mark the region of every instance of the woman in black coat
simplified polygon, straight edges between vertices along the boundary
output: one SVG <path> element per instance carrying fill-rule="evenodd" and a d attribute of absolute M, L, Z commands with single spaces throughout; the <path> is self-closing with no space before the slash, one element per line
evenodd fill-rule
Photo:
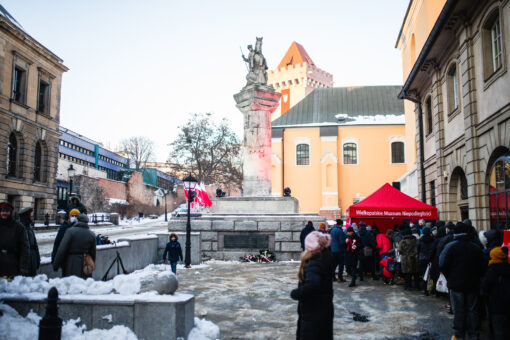
<path fill-rule="evenodd" d="M 424 227 L 422 231 L 423 233 L 417 244 L 419 273 L 420 277 L 423 277 L 428 265 L 433 261 L 434 257 L 434 253 L 436 246 L 436 241 L 432 235 L 430 227 Z M 422 280 L 422 285 L 424 288 L 424 293 L 428 296 L 426 281 L 424 285 Z M 430 270 L 429 273 L 430 276 Z"/>
<path fill-rule="evenodd" d="M 322 234 L 318 232 L 312 232 L 305 239 L 305 251 L 302 256 L 300 268 L 298 275 L 299 281 L 298 287 L 291 292 L 291 296 L 294 300 L 298 300 L 298 321 L 296 337 L 299 340 L 316 339 L 333 340 L 333 319 L 334 315 L 332 282 L 333 278 L 332 274 L 334 261 L 331 260 L 330 252 L 326 249 L 331 239 L 329 234 Z"/>

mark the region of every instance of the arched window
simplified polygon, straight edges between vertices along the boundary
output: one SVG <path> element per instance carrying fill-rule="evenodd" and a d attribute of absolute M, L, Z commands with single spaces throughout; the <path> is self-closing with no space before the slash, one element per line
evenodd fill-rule
<path fill-rule="evenodd" d="M 42 143 L 38 142 L 36 144 L 34 156 L 34 181 L 36 181 L 40 182 L 42 177 L 41 175 L 42 171 L 42 149 L 41 144 Z"/>
<path fill-rule="evenodd" d="M 391 160 L 392 164 L 405 163 L 404 144 L 403 142 L 398 141 L 396 142 L 392 142 L 391 145 Z"/>
<path fill-rule="evenodd" d="M 298 144 L 296 147 L 296 165 L 308 165 L 310 164 L 309 151 L 309 145 L 307 144 Z"/>
<path fill-rule="evenodd" d="M 502 67 L 503 63 L 503 57 L 502 34 L 499 10 L 495 10 L 489 15 L 482 28 L 483 61 L 485 79 L 487 79 Z"/>
<path fill-rule="evenodd" d="M 345 143 L 343 146 L 343 164 L 358 164 L 357 155 L 357 144 L 353 143 Z"/>
<path fill-rule="evenodd" d="M 18 144 L 16 136 L 14 132 L 12 132 L 9 137 L 8 148 L 7 170 L 7 175 L 15 177 L 16 176 L 17 166 L 17 162 Z"/>
<path fill-rule="evenodd" d="M 447 76 L 447 87 L 448 109 L 448 113 L 452 113 L 458 109 L 460 104 L 459 84 L 459 80 L 457 68 L 457 64 L 455 63 L 448 69 Z"/>
<path fill-rule="evenodd" d="M 491 228 L 501 230 L 510 228 L 510 154 L 497 159 L 491 170 L 489 186 L 489 198 L 490 214 Z"/>
<path fill-rule="evenodd" d="M 433 117 L 432 108 L 431 97 L 429 96 L 426 101 L 426 134 L 427 136 L 433 132 Z"/>

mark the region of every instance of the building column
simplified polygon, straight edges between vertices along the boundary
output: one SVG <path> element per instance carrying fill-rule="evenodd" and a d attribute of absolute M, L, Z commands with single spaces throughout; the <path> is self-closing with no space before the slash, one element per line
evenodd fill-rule
<path fill-rule="evenodd" d="M 319 214 L 327 218 L 332 219 L 341 218 L 341 211 L 338 205 L 338 158 L 337 154 L 338 150 L 337 144 L 338 136 L 330 136 L 322 135 L 328 133 L 321 131 L 321 206 Z M 335 130 L 337 132 L 336 127 Z"/>

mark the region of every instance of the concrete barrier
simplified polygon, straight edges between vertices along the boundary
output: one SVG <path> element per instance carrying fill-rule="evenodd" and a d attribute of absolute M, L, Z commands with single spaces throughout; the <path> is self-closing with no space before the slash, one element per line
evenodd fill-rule
<path fill-rule="evenodd" d="M 176 293 L 172 295 L 155 295 L 151 296 L 129 295 L 67 295 L 59 296 L 59 316 L 64 320 L 80 318 L 80 324 L 85 324 L 88 329 L 98 328 L 103 329 L 109 329 L 116 325 L 123 325 L 130 328 L 140 339 L 150 340 L 186 338 L 194 324 L 194 296 L 189 294 Z M 46 301 L 45 294 L 32 294 L 30 298 L 22 296 L 11 296 L 4 294 L 0 294 L 0 299 L 12 307 L 21 315 L 25 317 L 30 310 L 42 317 L 45 313 Z"/>

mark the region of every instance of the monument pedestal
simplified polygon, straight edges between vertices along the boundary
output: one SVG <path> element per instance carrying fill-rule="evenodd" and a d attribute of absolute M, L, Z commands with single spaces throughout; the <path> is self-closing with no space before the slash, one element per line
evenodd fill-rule
<path fill-rule="evenodd" d="M 211 213 L 215 214 L 295 214 L 299 212 L 298 199 L 291 197 L 224 197 L 222 198 L 216 198 L 212 199 Z"/>

